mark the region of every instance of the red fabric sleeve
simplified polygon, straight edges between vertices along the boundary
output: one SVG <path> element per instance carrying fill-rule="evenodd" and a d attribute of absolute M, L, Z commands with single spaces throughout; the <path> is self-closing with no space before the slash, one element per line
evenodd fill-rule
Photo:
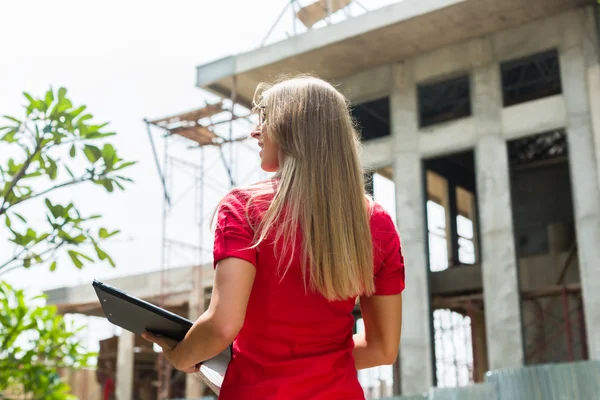
<path fill-rule="evenodd" d="M 405 275 L 404 260 L 401 248 L 400 239 L 390 215 L 383 210 L 377 219 L 377 224 L 376 228 L 380 237 L 379 241 L 381 248 L 382 260 L 376 271 L 374 279 L 375 283 L 375 295 L 393 295 L 401 293 L 405 287 Z"/>
<path fill-rule="evenodd" d="M 257 263 L 257 249 L 252 247 L 254 234 L 248 220 L 247 202 L 247 198 L 237 191 L 233 191 L 224 198 L 217 212 L 217 218 L 213 251 L 214 263 L 214 268 L 220 260 L 230 257 L 242 259 L 251 263 L 256 267 Z"/>

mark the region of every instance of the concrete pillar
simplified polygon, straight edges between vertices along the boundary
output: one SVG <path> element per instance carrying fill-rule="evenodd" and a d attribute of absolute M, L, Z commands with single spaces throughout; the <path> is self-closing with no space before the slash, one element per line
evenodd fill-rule
<path fill-rule="evenodd" d="M 567 42 L 560 45 L 559 52 L 562 86 L 567 108 L 567 137 L 569 149 L 569 161 L 571 176 L 579 264 L 589 355 L 590 359 L 600 360 L 600 291 L 600 269 L 598 265 L 600 258 L 600 192 L 598 176 L 598 163 L 596 159 L 588 93 L 589 89 L 587 79 L 588 68 L 584 54 L 584 44 L 580 41 L 576 43 Z M 599 96 L 594 92 L 593 97 Z"/>
<path fill-rule="evenodd" d="M 481 235 L 481 260 L 489 367 L 492 369 L 523 366 L 524 355 L 517 260 L 514 241 L 507 146 L 502 136 L 501 113 L 503 109 L 499 65 L 494 61 L 489 41 L 482 39 L 473 42 L 472 52 L 475 63 L 472 78 L 472 96 L 471 100 L 477 137 L 475 152 L 478 202 L 479 202 L 479 220 Z"/>
<path fill-rule="evenodd" d="M 203 273 L 203 265 L 192 268 L 192 288 L 189 294 L 189 303 L 188 319 L 195 321 L 204 311 L 205 307 L 204 302 Z M 186 397 L 191 399 L 203 397 L 202 396 L 204 385 L 200 378 L 195 374 L 188 374 L 186 377 Z"/>
<path fill-rule="evenodd" d="M 118 340 L 117 364 L 116 371 L 116 400 L 129 400 L 133 398 L 133 385 L 134 363 L 134 353 L 135 335 L 129 331 L 123 330 Z"/>
<path fill-rule="evenodd" d="M 425 203 L 423 181 L 422 166 L 418 148 L 418 120 L 416 86 L 413 78 L 412 65 L 408 63 L 394 66 L 394 86 L 391 98 L 391 125 L 395 143 L 394 178 L 396 193 L 397 225 L 401 239 L 406 268 L 406 288 L 403 295 L 403 313 L 402 336 L 400 349 L 402 394 L 420 394 L 428 391 L 433 382 L 431 313 L 428 277 L 429 273 L 426 251 Z"/>
<path fill-rule="evenodd" d="M 583 31 L 582 40 L 584 55 L 586 63 L 586 70 L 588 90 L 587 90 L 592 127 L 594 139 L 598 186 L 600 187 L 600 25 L 600 7 L 589 6 L 582 10 L 584 20 L 582 25 Z M 598 12 L 598 17 L 595 16 Z"/>

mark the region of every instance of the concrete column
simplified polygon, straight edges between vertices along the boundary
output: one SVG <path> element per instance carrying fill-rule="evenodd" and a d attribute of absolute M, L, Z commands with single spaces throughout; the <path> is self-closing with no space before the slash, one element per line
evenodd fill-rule
<path fill-rule="evenodd" d="M 203 265 L 192 268 L 192 288 L 189 295 L 189 305 L 188 318 L 194 322 L 204 311 L 205 307 L 204 302 L 203 273 Z M 195 374 L 188 374 L 186 378 L 186 397 L 191 399 L 202 397 L 202 394 L 204 385 L 200 378 Z"/>
<path fill-rule="evenodd" d="M 116 376 L 116 400 L 129 400 L 133 398 L 133 384 L 134 362 L 134 353 L 135 335 L 129 331 L 123 330 L 119 337 L 118 344 Z"/>
<path fill-rule="evenodd" d="M 600 28 L 597 24 L 595 13 L 600 13 L 600 6 L 597 11 L 591 6 L 584 9 L 584 16 L 585 20 L 583 24 L 584 33 L 583 38 L 583 44 L 584 56 L 586 60 L 586 68 L 589 104 L 595 148 L 595 155 L 596 161 L 598 186 L 600 187 Z M 600 23 L 600 16 L 597 21 Z"/>
<path fill-rule="evenodd" d="M 499 66 L 493 59 L 491 47 L 487 40 L 473 41 L 472 51 L 475 62 L 472 78 L 472 103 L 477 139 L 475 151 L 479 220 L 481 235 L 481 260 L 489 367 L 492 369 L 523 366 L 524 356 L 517 260 L 514 241 L 507 146 L 502 136 L 501 114 L 502 110 L 502 99 Z"/>
<path fill-rule="evenodd" d="M 397 225 L 401 239 L 406 268 L 406 288 L 403 295 L 403 313 L 402 336 L 400 349 L 401 367 L 402 394 L 420 394 L 428 391 L 433 382 L 431 313 L 428 277 L 428 267 L 425 238 L 426 228 L 425 223 L 424 194 L 422 166 L 418 148 L 418 119 L 416 89 L 412 69 L 412 64 L 398 64 L 394 69 L 394 86 L 391 98 L 391 126 L 395 144 L 394 177 L 396 193 Z"/>
<path fill-rule="evenodd" d="M 598 175 L 598 163 L 596 159 L 588 93 L 587 71 L 595 66 L 586 66 L 583 43 L 562 43 L 559 51 L 562 86 L 567 108 L 567 137 L 569 149 L 569 161 L 571 176 L 578 254 L 589 354 L 590 359 L 600 360 L 600 291 L 600 269 L 598 264 L 600 260 L 600 193 Z M 599 94 L 593 93 L 594 99 Z"/>

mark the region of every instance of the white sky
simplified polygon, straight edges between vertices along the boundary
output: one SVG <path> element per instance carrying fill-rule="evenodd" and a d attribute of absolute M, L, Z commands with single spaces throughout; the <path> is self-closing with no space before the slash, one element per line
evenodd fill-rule
<path fill-rule="evenodd" d="M 105 246 L 117 263 L 116 270 L 102 264 L 90 265 L 81 272 L 67 262 L 51 273 L 44 267 L 31 271 L 13 273 L 3 277 L 15 285 L 36 290 L 88 282 L 93 278 L 105 279 L 112 276 L 143 272 L 160 267 L 162 196 L 143 117 L 154 118 L 198 107 L 202 101 L 212 99 L 195 87 L 195 66 L 226 56 L 258 47 L 285 5 L 287 0 L 263 0 L 256 2 L 237 0 L 176 0 L 168 2 L 152 0 L 105 1 L 43 0 L 0 1 L 0 114 L 21 115 L 24 91 L 40 96 L 50 87 L 66 87 L 75 104 L 86 104 L 98 121 L 111 121 L 110 128 L 119 134 L 110 140 L 125 158 L 140 161 L 129 173 L 137 181 L 124 193 L 108 195 L 101 188 L 90 185 L 62 191 L 56 198 L 72 199 L 85 211 L 103 213 L 102 225 L 122 229 L 118 239 Z M 286 30 L 291 32 L 291 14 L 287 14 L 274 32 L 272 40 L 283 37 Z M 372 9 L 395 2 L 391 0 L 363 0 L 362 4 Z M 0 254 L 6 254 L 7 247 L 5 238 L 0 238 Z M 255 160 L 248 159 L 248 168 L 256 168 Z M 36 206 L 26 210 L 30 215 L 36 212 Z"/>

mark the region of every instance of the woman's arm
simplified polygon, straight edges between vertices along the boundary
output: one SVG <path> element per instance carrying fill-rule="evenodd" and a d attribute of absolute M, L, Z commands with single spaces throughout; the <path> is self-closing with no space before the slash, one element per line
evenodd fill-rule
<path fill-rule="evenodd" d="M 229 346 L 243 326 L 246 311 L 256 272 L 254 265 L 247 261 L 236 258 L 230 257 L 219 261 L 216 268 L 213 289 L 210 304 L 206 312 L 201 315 L 182 341 L 173 349 L 172 362 L 177 369 L 185 370 L 217 355 Z"/>
<path fill-rule="evenodd" d="M 362 297 L 360 300 L 360 306 L 365 328 L 365 333 L 354 335 L 354 341 L 355 345 L 353 353 L 357 370 L 383 365 L 390 365 L 394 363 L 397 357 L 401 334 L 402 314 L 402 294 L 383 296 L 377 295 L 370 297 Z"/>

